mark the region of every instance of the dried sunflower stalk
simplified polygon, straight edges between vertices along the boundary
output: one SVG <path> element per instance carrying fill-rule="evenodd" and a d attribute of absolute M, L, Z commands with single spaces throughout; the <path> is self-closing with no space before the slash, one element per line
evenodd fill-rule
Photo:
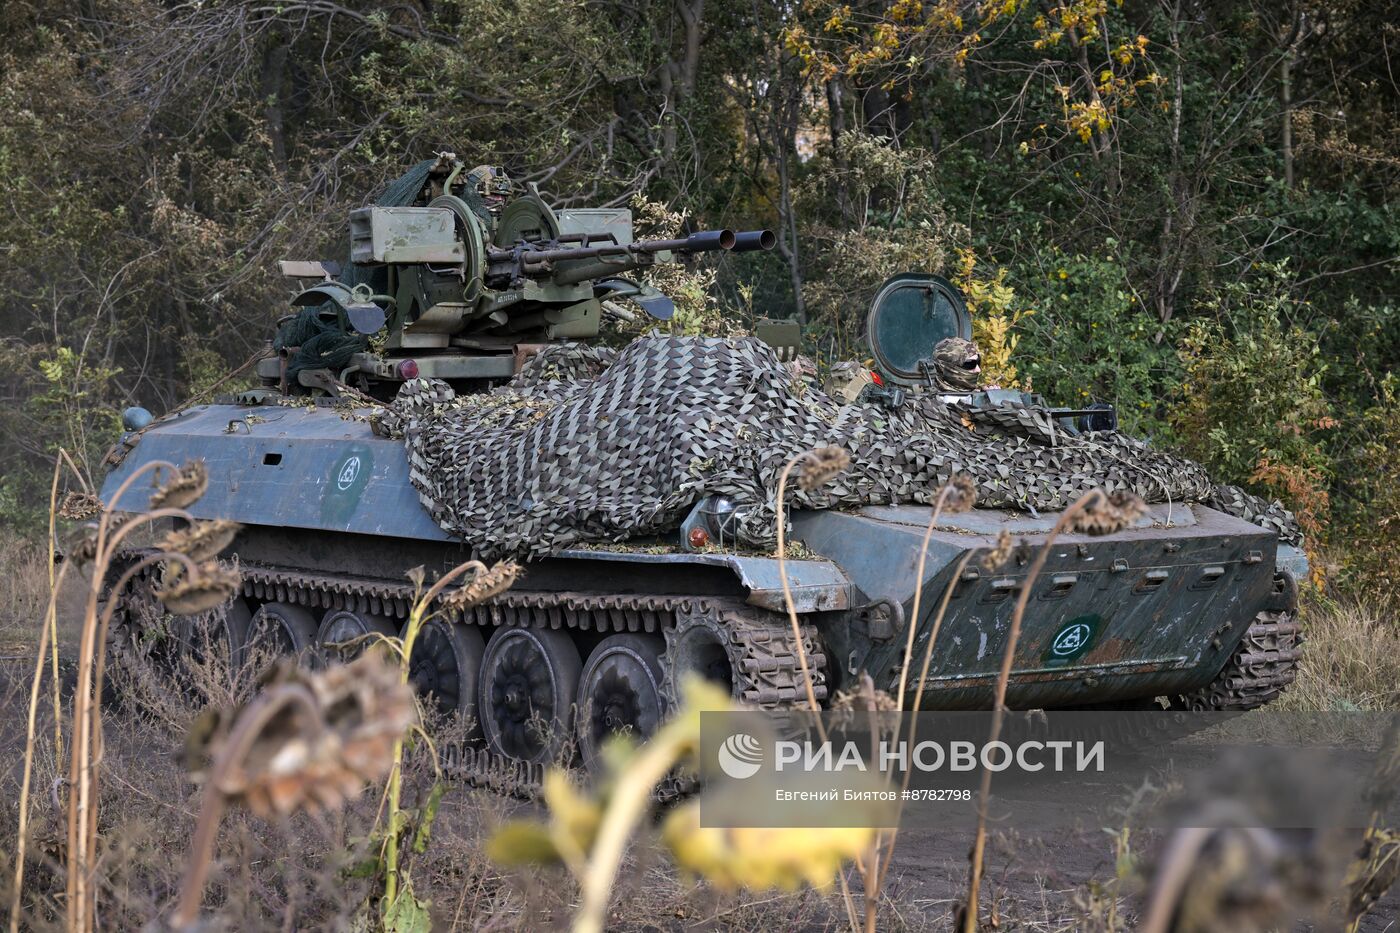
<path fill-rule="evenodd" d="M 218 519 L 192 523 L 189 527 L 169 532 L 157 545 L 159 550 L 171 553 L 182 554 L 198 562 L 209 561 L 230 546 L 242 527 L 238 522 Z"/>
<path fill-rule="evenodd" d="M 977 492 L 972 478 L 967 473 L 957 473 L 949 480 L 942 508 L 943 512 L 953 514 L 965 512 L 974 508 L 977 500 Z"/>
<path fill-rule="evenodd" d="M 1381 901 L 1393 886 L 1400 881 L 1400 831 L 1382 829 L 1370 831 L 1346 877 L 1348 917 L 1353 919 L 1362 917 Z"/>
<path fill-rule="evenodd" d="M 202 733 L 190 736 L 194 780 L 209 781 L 227 801 L 242 804 L 262 818 L 282 817 L 301 809 L 313 811 L 336 808 L 388 773 L 392 765 L 395 742 L 418 720 L 411 687 L 400 682 L 398 670 L 373 651 L 347 664 L 312 673 L 288 664 L 280 665 L 258 698 L 241 710 L 201 725 Z"/>
<path fill-rule="evenodd" d="M 212 560 L 197 565 L 194 573 L 187 575 L 181 574 L 170 580 L 164 588 L 155 594 L 170 612 L 177 615 L 194 615 L 214 609 L 226 602 L 238 591 L 241 585 L 241 575 L 236 567 L 226 567 Z"/>
<path fill-rule="evenodd" d="M 206 467 L 202 460 L 190 460 L 181 466 L 174 476 L 150 496 L 149 506 L 152 510 L 166 508 L 184 509 L 196 502 L 207 491 L 209 479 Z"/>
<path fill-rule="evenodd" d="M 69 540 L 64 549 L 65 559 L 71 560 L 80 565 L 95 560 L 98 543 L 98 523 L 90 523 L 81 527 Z M 108 521 L 108 535 L 113 535 L 129 521 L 127 517 L 120 515 L 111 515 Z"/>
<path fill-rule="evenodd" d="M 1067 530 L 1095 536 L 1113 534 L 1126 528 L 1146 513 L 1146 505 L 1140 497 L 1131 492 L 1121 490 L 1108 494 L 1084 499 Z"/>
<path fill-rule="evenodd" d="M 77 520 L 85 520 L 96 516 L 101 512 L 102 504 L 98 497 L 91 494 L 68 491 L 58 509 L 58 515 L 64 519 Z"/>
<path fill-rule="evenodd" d="M 998 534 L 996 545 L 985 553 L 981 561 L 983 568 L 990 572 L 998 571 L 1009 563 L 1015 548 L 1015 543 L 1009 531 L 1004 528 Z"/>
<path fill-rule="evenodd" d="M 799 486 L 803 491 L 810 492 L 824 485 L 848 467 L 851 461 L 850 454 L 844 448 L 834 445 L 809 451 L 805 456 L 801 474 L 798 479 Z"/>
<path fill-rule="evenodd" d="M 513 586 L 521 572 L 520 565 L 510 561 L 503 561 L 497 563 L 487 570 L 478 574 L 470 583 L 440 597 L 440 606 L 450 611 L 461 611 L 479 604 L 501 594 Z"/>

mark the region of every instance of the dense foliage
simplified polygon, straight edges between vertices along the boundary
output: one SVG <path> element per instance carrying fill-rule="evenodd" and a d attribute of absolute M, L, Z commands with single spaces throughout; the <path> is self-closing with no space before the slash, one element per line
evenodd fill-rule
<path fill-rule="evenodd" d="M 817 356 L 859 357 L 866 303 L 887 273 L 919 267 L 956 277 L 974 295 L 979 339 L 999 378 L 1065 402 L 1112 401 L 1129 429 L 1184 448 L 1226 479 L 1286 498 L 1356 567 L 1393 567 L 1397 482 L 1394 372 L 1400 355 L 1400 229 L 1393 202 L 1400 179 L 1400 95 L 1389 50 L 1400 47 L 1400 28 L 1385 5 L 1358 0 L 979 0 L 413 0 L 388 4 L 361 0 L 9 0 L 0 11 L 0 378 L 7 403 L 0 415 L 0 517 L 13 524 L 33 522 L 46 459 L 62 444 L 90 470 L 114 431 L 114 413 L 131 401 L 166 410 L 256 353 L 288 294 L 272 260 L 339 255 L 346 211 L 413 160 L 443 149 L 506 168 L 565 204 L 626 204 L 641 196 L 699 224 L 771 225 L 781 236 L 776 255 L 729 257 L 701 270 L 710 294 L 688 296 L 686 326 L 742 326 L 756 314 L 800 316 Z"/>

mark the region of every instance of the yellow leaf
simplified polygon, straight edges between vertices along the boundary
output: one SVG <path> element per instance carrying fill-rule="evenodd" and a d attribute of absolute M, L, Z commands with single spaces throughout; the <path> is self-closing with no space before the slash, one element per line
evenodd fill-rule
<path fill-rule="evenodd" d="M 543 797 L 550 810 L 555 827 L 569 838 L 580 852 L 589 852 L 602 817 L 602 809 L 598 803 L 580 793 L 563 770 L 552 769 L 546 774 L 543 784 Z"/>
<path fill-rule="evenodd" d="M 562 860 L 545 826 L 536 823 L 523 821 L 512 821 L 504 825 L 493 834 L 487 845 L 487 856 L 499 864 L 508 866 L 533 864 L 538 865 L 557 864 Z"/>

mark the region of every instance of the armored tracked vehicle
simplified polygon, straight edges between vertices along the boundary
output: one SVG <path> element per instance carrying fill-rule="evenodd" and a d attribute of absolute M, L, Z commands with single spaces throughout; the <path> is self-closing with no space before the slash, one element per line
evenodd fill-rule
<path fill-rule="evenodd" d="M 609 314 L 672 315 L 670 299 L 628 274 L 699 251 L 770 249 L 771 232 L 706 231 L 668 240 L 635 240 L 627 210 L 554 210 L 534 191 L 519 192 L 494 168 L 471 169 L 447 155 L 417 166 L 376 204 L 352 213 L 350 263 L 283 263 L 284 272 L 304 281 L 258 373 L 263 387 L 176 411 L 130 431 L 114 449 L 103 498 L 145 461 L 203 459 L 210 489 L 191 509 L 197 518 L 234 519 L 244 527 L 233 546 L 244 585 L 213 636 L 237 660 L 259 638 L 308 657 L 367 633 L 397 634 L 415 593 L 407 571 L 422 565 L 432 577 L 476 555 L 420 502 L 404 441 L 378 432 L 369 412 L 427 378 L 450 386 L 466 404 L 515 378 L 541 348 L 593 339 Z M 730 685 L 736 699 L 773 709 L 806 701 L 776 557 L 726 543 L 732 503 L 706 495 L 673 528 L 619 544 L 577 544 L 529 561 L 517 586 L 486 604 L 429 623 L 412 657 L 412 679 L 440 707 L 480 723 L 471 768 L 537 767 L 574 744 L 591 763 L 604 736 L 623 728 L 647 735 L 665 717 L 679 676 L 692 669 Z M 1198 503 L 1156 503 L 1132 528 L 1104 537 L 1061 536 L 1033 588 L 1007 697 L 1013 708 L 1168 706 L 1239 711 L 1270 702 L 1291 680 L 1298 653 L 1297 582 L 1308 570 L 1302 553 L 1271 530 Z M 1048 535 L 1057 513 L 983 508 L 942 517 L 930 538 L 919 618 L 911 617 L 928 505 L 797 510 L 790 525 L 802 555 L 786 565 L 818 699 L 826 701 L 868 671 L 881 689 L 896 690 L 909 625 L 921 655 L 941 594 L 953 587 L 921 704 L 929 710 L 988 707 L 1016 596 L 1026 583 L 1027 557 Z M 969 316 L 956 288 L 933 276 L 903 275 L 885 284 L 870 312 L 869 335 L 890 406 L 904 393 L 930 392 L 928 351 L 945 337 L 971 337 Z M 136 641 L 154 612 L 152 580 L 139 578 L 121 599 L 116 638 Z M 1043 415 L 1065 432 L 1088 430 L 1105 411 L 1046 410 Z M 1019 555 L 997 571 L 962 556 L 992 550 L 1008 531 Z M 117 509 L 142 509 L 146 492 L 134 488 Z M 982 399 L 994 404 L 1020 394 L 991 392 Z"/>

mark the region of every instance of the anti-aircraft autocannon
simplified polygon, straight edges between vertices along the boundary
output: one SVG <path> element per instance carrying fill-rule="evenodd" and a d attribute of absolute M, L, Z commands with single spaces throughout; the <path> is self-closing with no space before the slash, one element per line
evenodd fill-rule
<path fill-rule="evenodd" d="M 598 336 L 605 302 L 632 301 L 653 318 L 666 321 L 675 311 L 670 298 L 628 274 L 705 252 L 747 252 L 773 249 L 775 238 L 771 231 L 708 230 L 665 239 L 634 239 L 631 212 L 624 208 L 552 208 L 532 186 L 520 192 L 497 167 L 483 166 L 468 171 L 450 152 L 417 166 L 372 205 L 350 212 L 350 263 L 343 273 L 335 263 L 283 263 L 283 272 L 294 278 L 313 279 L 291 302 L 302 311 L 283 322 L 273 345 L 279 356 L 258 366 L 265 383 L 294 392 L 318 389 L 336 394 L 345 384 L 380 397 L 390 397 L 402 380 L 422 376 L 445 379 L 460 388 L 475 388 L 509 378 L 534 346 Z"/>

